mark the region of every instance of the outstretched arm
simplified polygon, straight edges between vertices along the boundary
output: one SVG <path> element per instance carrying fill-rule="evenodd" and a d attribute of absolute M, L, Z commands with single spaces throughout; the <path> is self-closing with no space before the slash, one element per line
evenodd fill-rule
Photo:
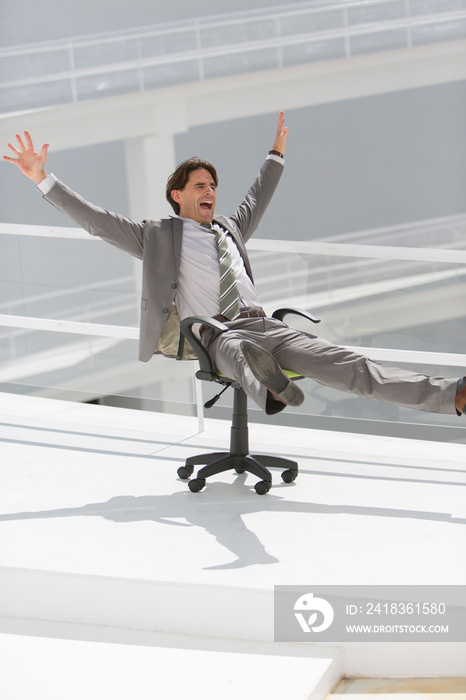
<path fill-rule="evenodd" d="M 22 173 L 38 184 L 47 177 L 48 173 L 43 170 L 47 159 L 47 155 L 49 144 L 45 142 L 39 154 L 34 150 L 33 141 L 28 131 L 24 132 L 26 144 L 18 133 L 16 137 L 20 149 L 8 142 L 8 147 L 12 150 L 16 157 L 3 156 L 3 159 L 18 166 Z"/>
<path fill-rule="evenodd" d="M 56 179 L 53 186 L 43 197 L 92 235 L 98 236 L 135 257 L 142 258 L 143 248 L 144 223 L 138 224 L 120 215 L 94 205 L 84 199 Z M 16 157 L 4 156 L 4 160 L 14 164 L 29 178 L 39 185 L 48 175 L 44 168 L 46 162 L 49 144 L 45 143 L 39 153 L 35 151 L 32 139 L 28 131 L 24 131 L 24 141 L 20 134 L 16 135 L 18 146 L 7 144 Z"/>

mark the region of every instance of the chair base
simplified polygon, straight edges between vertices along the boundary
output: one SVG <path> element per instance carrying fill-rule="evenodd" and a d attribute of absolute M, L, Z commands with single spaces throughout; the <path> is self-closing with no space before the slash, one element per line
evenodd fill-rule
<path fill-rule="evenodd" d="M 234 387 L 234 397 L 233 418 L 231 430 L 230 451 L 204 454 L 190 457 L 186 460 L 185 466 L 178 468 L 178 476 L 182 479 L 188 479 L 193 473 L 195 465 L 206 465 L 197 472 L 196 477 L 189 482 L 188 486 L 192 492 L 199 492 L 204 486 L 208 477 L 233 469 L 240 474 L 246 472 L 253 474 L 261 480 L 255 484 L 255 489 L 258 494 L 262 495 L 268 492 L 272 485 L 272 475 L 268 468 L 283 468 L 282 479 L 286 484 L 294 481 L 298 474 L 298 465 L 295 461 L 279 457 L 267 455 L 249 455 L 247 413 L 247 398 L 241 388 Z"/>
<path fill-rule="evenodd" d="M 193 473 L 195 464 L 206 464 L 197 473 L 194 479 L 189 481 L 188 486 L 192 492 L 198 492 L 204 488 L 208 477 L 233 469 L 239 474 L 247 472 L 253 474 L 261 479 L 254 487 L 258 495 L 264 495 L 269 491 L 272 485 L 272 475 L 267 467 L 276 467 L 284 469 L 281 475 L 282 479 L 286 484 L 294 481 L 298 474 L 298 465 L 295 461 L 266 455 L 236 455 L 224 452 L 199 455 L 187 459 L 185 466 L 178 468 L 178 476 L 183 480 L 188 479 Z"/>

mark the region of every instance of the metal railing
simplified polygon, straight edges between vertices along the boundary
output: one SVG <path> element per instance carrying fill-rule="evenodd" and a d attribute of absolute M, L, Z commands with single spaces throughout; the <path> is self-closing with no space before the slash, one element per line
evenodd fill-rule
<path fill-rule="evenodd" d="M 273 277 L 276 286 L 276 271 L 273 256 L 277 253 L 281 267 L 286 256 L 324 256 L 335 260 L 356 258 L 374 261 L 399 261 L 456 265 L 453 275 L 461 276 L 466 272 L 466 214 L 424 222 L 418 222 L 402 226 L 384 228 L 346 235 L 353 239 L 362 237 L 376 240 L 378 243 L 337 242 L 330 239 L 307 241 L 273 240 L 253 238 L 247 244 L 251 257 L 258 253 L 256 284 L 260 286 L 265 284 L 268 277 Z M 60 319 L 30 317 L 8 313 L 0 313 L 0 326 L 133 340 L 138 338 L 138 327 Z M 89 235 L 83 230 L 73 227 L 56 227 L 0 223 L 0 235 L 53 238 L 81 240 L 94 243 L 101 243 L 100 239 Z M 386 240 L 388 235 L 392 241 L 399 233 L 405 240 L 409 231 L 442 233 L 442 242 L 433 247 L 379 245 L 381 240 Z M 402 362 L 409 361 L 415 356 L 417 361 L 423 362 L 424 353 L 402 350 L 394 351 L 381 348 L 370 348 L 373 359 L 394 359 Z M 466 366 L 466 354 L 425 353 L 425 362 L 439 361 L 448 364 Z M 427 280 L 424 272 L 418 270 L 419 285 L 451 277 L 451 272 L 443 270 L 427 273 Z M 389 277 L 387 281 L 387 288 L 408 287 L 412 284 L 401 274 L 399 284 Z M 294 295 L 294 299 L 311 306 L 316 294 L 312 292 L 305 294 Z M 126 277 L 119 280 L 91 283 L 85 286 L 87 290 L 115 284 L 122 280 L 130 280 Z M 345 285 L 357 286 L 359 282 L 359 271 L 349 282 L 347 278 Z M 341 280 L 341 261 L 325 270 L 336 271 Z M 283 303 L 283 288 L 280 288 L 281 299 L 268 298 L 269 304 Z M 12 309 L 16 303 L 25 303 L 23 299 L 17 302 L 1 303 L 0 311 L 7 306 Z M 64 295 L 63 289 L 54 293 L 57 298 Z M 292 298 L 285 300 L 287 304 L 293 302 Z M 112 310 L 116 307 L 112 298 Z M 376 274 L 380 278 L 380 267 Z M 357 298 L 352 294 L 349 299 Z"/>
<path fill-rule="evenodd" d="M 167 24 L 121 32 L 3 49 L 0 53 L 0 109 L 5 112 L 64 104 L 251 72 L 281 68 L 319 61 L 345 58 L 382 51 L 411 48 L 426 44 L 466 38 L 466 0 L 333 0 L 324 2 L 313 0 L 299 4 Z"/>

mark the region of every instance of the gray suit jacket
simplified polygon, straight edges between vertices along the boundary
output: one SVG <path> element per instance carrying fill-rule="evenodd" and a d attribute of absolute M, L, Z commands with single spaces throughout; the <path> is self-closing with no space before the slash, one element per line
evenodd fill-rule
<path fill-rule="evenodd" d="M 91 234 L 99 237 L 143 261 L 139 355 L 139 360 L 148 361 L 155 352 L 179 359 L 194 358 L 194 353 L 180 335 L 179 319 L 174 302 L 181 256 L 182 236 L 182 220 L 175 218 L 142 221 L 138 223 L 89 203 L 62 183 L 58 181 L 44 198 Z M 248 275 L 253 278 L 245 245 L 256 229 L 271 199 L 283 171 L 283 165 L 272 159 L 266 159 L 242 203 L 231 217 L 216 216 L 215 220 L 229 231 L 235 242 L 243 259 Z"/>

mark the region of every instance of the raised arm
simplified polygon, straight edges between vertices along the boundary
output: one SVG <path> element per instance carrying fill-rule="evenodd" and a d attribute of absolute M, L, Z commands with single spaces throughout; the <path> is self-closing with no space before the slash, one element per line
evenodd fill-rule
<path fill-rule="evenodd" d="M 38 184 L 47 177 L 48 173 L 43 169 L 47 160 L 47 155 L 49 144 L 45 143 L 42 147 L 40 153 L 37 153 L 34 148 L 32 139 L 28 131 L 24 131 L 24 137 L 26 142 L 25 144 L 20 134 L 15 135 L 18 142 L 19 148 L 8 142 L 8 147 L 12 150 L 16 157 L 3 156 L 3 159 L 18 166 L 22 173 Z"/>
<path fill-rule="evenodd" d="M 241 231 L 244 241 L 248 240 L 254 233 L 268 206 L 277 186 L 283 171 L 283 160 L 279 158 L 267 158 L 258 175 L 239 207 L 231 217 Z M 289 129 L 284 125 L 284 114 L 281 110 L 278 117 L 277 128 L 273 145 L 272 152 L 283 156 L 286 148 L 286 142 Z"/>

